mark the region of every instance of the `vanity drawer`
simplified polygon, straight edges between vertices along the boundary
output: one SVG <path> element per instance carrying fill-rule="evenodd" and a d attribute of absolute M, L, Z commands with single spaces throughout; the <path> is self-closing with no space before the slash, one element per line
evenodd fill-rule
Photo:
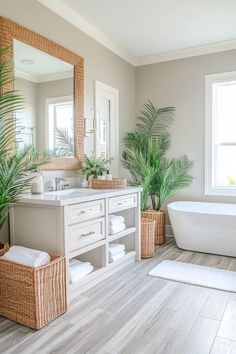
<path fill-rule="evenodd" d="M 101 218 L 95 220 L 70 226 L 69 229 L 69 251 L 74 251 L 85 246 L 98 241 L 105 238 L 105 218 Z"/>
<path fill-rule="evenodd" d="M 128 195 L 121 196 L 115 197 L 113 197 L 109 199 L 109 213 L 123 210 L 137 206 L 137 194 L 130 194 Z"/>
<path fill-rule="evenodd" d="M 87 220 L 104 216 L 105 204 L 103 199 L 101 200 L 93 201 L 84 203 L 76 204 L 72 205 L 68 207 L 68 225 L 72 224 Z"/>

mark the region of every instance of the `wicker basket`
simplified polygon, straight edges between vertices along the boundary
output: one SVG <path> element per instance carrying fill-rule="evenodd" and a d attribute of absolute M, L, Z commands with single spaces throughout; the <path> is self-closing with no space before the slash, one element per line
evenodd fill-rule
<path fill-rule="evenodd" d="M 157 221 L 156 222 L 155 231 L 155 245 L 160 245 L 164 244 L 166 240 L 165 229 L 165 212 L 160 210 L 158 211 L 152 210 L 148 210 L 144 212 L 142 212 L 142 217 Z"/>
<path fill-rule="evenodd" d="M 9 249 L 10 247 L 9 248 L 9 244 L 8 242 L 4 240 L 0 240 L 0 256 L 4 255 Z"/>
<path fill-rule="evenodd" d="M 65 312 L 67 308 L 66 293 L 66 282 L 65 259 L 63 256 L 51 255 L 51 260 L 50 264 L 40 267 L 35 268 L 22 265 L 6 260 L 0 260 L 0 315 L 21 324 L 34 329 L 38 329 L 44 326 L 49 322 Z"/>
<path fill-rule="evenodd" d="M 104 180 L 92 179 L 92 188 L 95 189 L 118 189 L 125 188 L 127 185 L 127 180 L 123 178 L 115 178 L 111 180 Z"/>
<path fill-rule="evenodd" d="M 155 227 L 156 221 L 149 219 L 145 218 L 141 218 L 141 258 L 150 258 L 154 256 L 155 246 L 154 247 L 155 241 Z"/>

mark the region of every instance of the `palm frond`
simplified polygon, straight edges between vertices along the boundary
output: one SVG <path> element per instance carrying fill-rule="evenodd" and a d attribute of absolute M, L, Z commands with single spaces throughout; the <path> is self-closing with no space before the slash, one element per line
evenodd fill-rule
<path fill-rule="evenodd" d="M 166 132 L 166 130 L 170 127 L 174 120 L 174 116 L 175 108 L 173 107 L 156 108 L 152 103 L 153 102 L 149 101 L 143 106 L 143 108 L 141 111 L 141 115 L 137 118 L 139 122 L 138 121 L 137 126 L 139 131 L 147 136 L 159 136 Z"/>
<path fill-rule="evenodd" d="M 60 156 L 73 156 L 74 154 L 74 138 L 73 136 L 69 134 L 68 129 L 56 128 L 55 133 L 56 138 L 58 145 L 60 146 L 55 149 L 57 154 Z"/>
<path fill-rule="evenodd" d="M 15 116 L 15 112 L 24 108 L 24 98 L 15 89 L 9 89 L 9 87 L 13 86 L 14 79 L 12 62 L 6 58 L 9 50 L 9 48 L 0 49 L 0 230 L 8 214 L 9 209 L 9 205 L 19 199 L 22 195 L 31 185 L 32 178 L 29 172 L 45 164 L 49 161 L 49 157 L 47 153 L 38 153 L 33 146 L 27 147 L 22 150 L 21 151 L 15 143 L 20 130 L 19 122 Z"/>

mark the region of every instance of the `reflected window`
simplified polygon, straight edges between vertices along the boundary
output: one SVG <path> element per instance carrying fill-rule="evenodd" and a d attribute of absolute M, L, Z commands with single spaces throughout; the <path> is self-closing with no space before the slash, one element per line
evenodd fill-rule
<path fill-rule="evenodd" d="M 73 111 L 74 111 L 72 98 L 68 99 L 58 98 L 60 99 L 53 99 L 54 102 L 48 103 L 47 107 L 48 111 L 48 147 L 51 152 L 57 156 L 74 156 L 74 136 L 73 132 L 74 130 Z"/>

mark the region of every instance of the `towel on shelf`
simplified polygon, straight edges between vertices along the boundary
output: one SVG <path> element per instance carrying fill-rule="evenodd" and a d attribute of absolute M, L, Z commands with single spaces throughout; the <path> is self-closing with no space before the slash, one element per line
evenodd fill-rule
<path fill-rule="evenodd" d="M 110 262 L 114 262 L 124 257 L 125 256 L 125 252 L 123 251 L 116 254 L 112 255 L 109 256 L 109 260 Z"/>
<path fill-rule="evenodd" d="M 109 225 L 109 235 L 115 234 L 120 232 L 124 230 L 125 230 L 126 226 L 124 223 L 120 223 L 122 224 Z"/>
<path fill-rule="evenodd" d="M 114 215 L 113 214 L 109 215 L 109 225 L 113 226 L 115 225 L 124 223 L 125 220 L 123 216 L 118 215 Z"/>
<path fill-rule="evenodd" d="M 89 262 L 82 262 L 76 259 L 71 259 L 69 262 L 69 280 L 70 284 L 74 283 L 81 279 L 92 272 L 94 268 L 92 264 Z"/>
<path fill-rule="evenodd" d="M 20 246 L 12 246 L 4 255 L 0 257 L 2 259 L 7 260 L 27 266 L 36 267 L 44 266 L 45 265 L 49 263 L 50 263 L 51 259 L 48 253 L 38 250 L 28 248 Z"/>
<path fill-rule="evenodd" d="M 110 243 L 109 246 L 109 255 L 111 255 L 111 256 L 125 251 L 125 246 L 124 244 L 120 244 Z"/>

